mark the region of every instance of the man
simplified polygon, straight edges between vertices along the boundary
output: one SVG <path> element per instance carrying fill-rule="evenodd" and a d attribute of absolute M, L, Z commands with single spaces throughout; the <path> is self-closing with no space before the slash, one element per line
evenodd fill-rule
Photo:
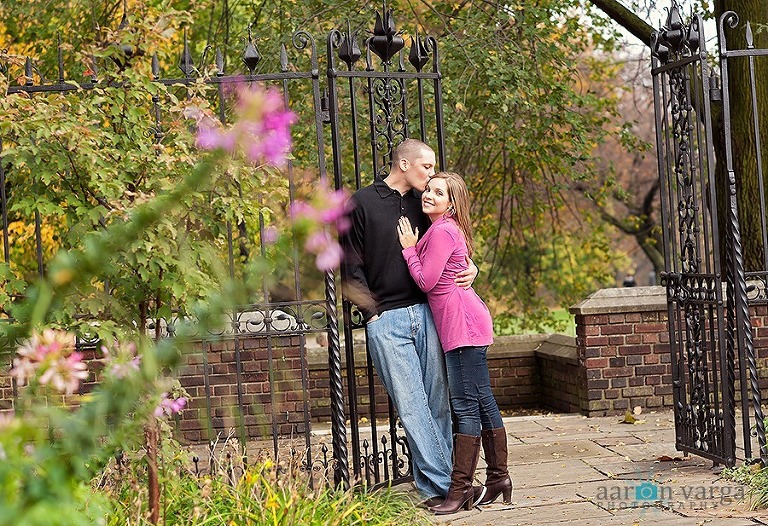
<path fill-rule="evenodd" d="M 422 235 L 430 227 L 430 221 L 421 211 L 420 194 L 435 171 L 435 153 L 426 143 L 413 139 L 406 139 L 394 151 L 390 173 L 386 178 L 361 189 L 352 196 L 351 228 L 344 238 L 347 297 L 358 306 L 366 322 L 366 336 L 373 365 L 392 399 L 405 429 L 412 457 L 412 468 L 416 487 L 428 498 L 426 504 L 433 505 L 442 501 L 448 491 L 452 466 L 452 425 L 443 353 L 427 302 L 426 297 L 411 278 L 401 251 L 397 230 L 398 219 L 404 215 Z M 469 287 L 477 274 L 477 266 L 471 265 L 456 278 L 457 285 Z"/>

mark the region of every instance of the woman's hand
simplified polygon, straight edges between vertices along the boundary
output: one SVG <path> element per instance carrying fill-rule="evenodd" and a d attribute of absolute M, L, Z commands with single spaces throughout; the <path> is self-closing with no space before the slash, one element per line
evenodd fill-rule
<path fill-rule="evenodd" d="M 413 229 L 408 218 L 403 216 L 404 217 L 400 217 L 397 229 L 398 229 L 398 235 L 400 243 L 403 249 L 415 246 L 418 240 L 418 228 Z"/>

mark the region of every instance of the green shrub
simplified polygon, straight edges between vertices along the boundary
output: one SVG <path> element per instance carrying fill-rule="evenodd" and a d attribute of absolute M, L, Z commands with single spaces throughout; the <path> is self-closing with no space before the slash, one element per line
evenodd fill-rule
<path fill-rule="evenodd" d="M 263 454 L 250 466 L 244 469 L 232 463 L 231 458 L 238 458 L 237 453 L 226 461 L 215 460 L 215 473 L 198 476 L 189 470 L 189 458 L 174 441 L 164 440 L 161 482 L 161 523 L 166 525 L 289 526 L 331 526 L 362 525 L 382 526 L 399 524 L 424 525 L 430 524 L 427 514 L 416 506 L 407 494 L 388 488 L 375 491 L 335 489 L 302 471 L 298 458 L 287 463 L 278 463 Z M 149 512 L 145 465 L 139 452 L 119 466 L 113 464 L 94 483 L 97 492 L 112 505 L 105 520 L 108 525 L 149 525 Z"/>

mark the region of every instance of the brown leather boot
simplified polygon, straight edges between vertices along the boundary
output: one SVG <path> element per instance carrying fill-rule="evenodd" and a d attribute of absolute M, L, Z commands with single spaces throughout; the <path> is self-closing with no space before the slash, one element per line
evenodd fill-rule
<path fill-rule="evenodd" d="M 508 471 L 507 462 L 507 438 L 506 431 L 504 427 L 490 430 L 483 430 L 481 434 L 483 449 L 487 466 L 486 471 L 486 494 L 477 505 L 485 505 L 494 502 L 501 493 L 505 505 L 511 503 L 513 484 Z"/>
<path fill-rule="evenodd" d="M 450 487 L 445 501 L 439 506 L 430 507 L 429 510 L 438 515 L 453 514 L 463 507 L 468 510 L 473 507 L 476 493 L 472 486 L 472 482 L 479 458 L 479 454 L 481 443 L 481 438 L 476 436 L 457 434 L 454 452 L 454 461 Z"/>

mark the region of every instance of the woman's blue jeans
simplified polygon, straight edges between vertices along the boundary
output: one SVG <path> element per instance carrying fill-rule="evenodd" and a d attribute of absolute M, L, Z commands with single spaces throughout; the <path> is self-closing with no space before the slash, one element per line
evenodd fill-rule
<path fill-rule="evenodd" d="M 486 356 L 487 346 L 480 347 L 462 347 L 445 353 L 451 404 L 458 420 L 458 433 L 474 436 L 480 436 L 481 430 L 501 428 L 503 424 L 498 406 L 490 387 L 490 380 Z"/>
<path fill-rule="evenodd" d="M 449 488 L 452 469 L 452 424 L 445 367 L 443 353 L 428 304 L 419 304 L 383 312 L 377 320 L 368 323 L 366 330 L 368 347 L 375 368 L 394 404 L 404 428 L 411 454 L 411 462 L 415 485 L 426 497 L 445 496 Z"/>

